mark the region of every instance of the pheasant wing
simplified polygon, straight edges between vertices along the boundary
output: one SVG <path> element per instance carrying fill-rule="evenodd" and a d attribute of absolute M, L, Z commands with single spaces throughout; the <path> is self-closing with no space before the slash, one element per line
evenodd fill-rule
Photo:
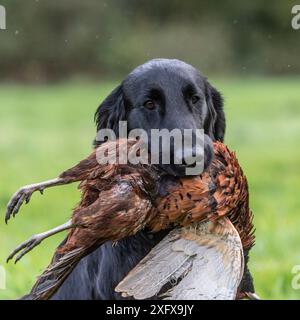
<path fill-rule="evenodd" d="M 222 218 L 213 222 L 209 221 L 174 230 L 169 233 L 119 284 L 116 288 L 116 292 L 120 292 L 125 296 L 132 296 L 137 299 L 145 299 L 153 297 L 159 293 L 167 299 L 177 300 L 184 299 L 204 300 L 209 299 L 235 299 L 236 294 L 243 272 L 243 253 L 240 238 L 236 230 L 227 218 Z"/>

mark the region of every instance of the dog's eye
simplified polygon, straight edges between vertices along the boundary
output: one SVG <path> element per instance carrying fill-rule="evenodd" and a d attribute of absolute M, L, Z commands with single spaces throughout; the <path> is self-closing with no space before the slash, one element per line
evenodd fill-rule
<path fill-rule="evenodd" d="M 193 95 L 191 98 L 191 100 L 192 104 L 196 104 L 200 99 L 200 97 L 196 95 Z"/>
<path fill-rule="evenodd" d="M 144 107 L 146 107 L 146 108 L 151 110 L 155 108 L 155 104 L 153 100 L 148 100 L 144 103 Z"/>

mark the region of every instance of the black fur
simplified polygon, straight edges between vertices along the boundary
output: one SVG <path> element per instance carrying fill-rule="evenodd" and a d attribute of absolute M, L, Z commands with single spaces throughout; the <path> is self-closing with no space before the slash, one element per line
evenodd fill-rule
<path fill-rule="evenodd" d="M 118 135 L 118 120 L 128 120 L 129 129 L 141 127 L 145 130 L 153 128 L 164 128 L 171 129 L 176 127 L 181 129 L 190 128 L 204 128 L 206 134 L 209 139 L 223 141 L 225 130 L 225 118 L 223 110 L 223 101 L 219 92 L 213 87 L 208 82 L 195 68 L 178 60 L 156 59 L 136 68 L 102 103 L 95 114 L 95 118 L 98 130 L 105 128 L 112 128 Z M 54 296 L 53 299 L 121 299 L 120 295 L 114 292 L 114 288 L 127 273 L 131 269 L 166 235 L 168 231 L 151 234 L 145 230 L 136 235 L 118 242 L 114 247 L 109 241 L 81 261 Z M 191 107 L 188 94 L 197 94 L 200 98 L 195 110 Z M 155 110 L 148 110 L 142 105 L 149 97 L 155 101 Z M 95 141 L 95 146 L 99 142 Z"/>

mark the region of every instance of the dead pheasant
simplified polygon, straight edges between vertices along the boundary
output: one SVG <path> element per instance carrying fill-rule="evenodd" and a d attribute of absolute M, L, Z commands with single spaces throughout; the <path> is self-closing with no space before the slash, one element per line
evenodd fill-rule
<path fill-rule="evenodd" d="M 106 144 L 115 142 L 108 142 L 97 149 L 87 158 L 74 167 L 64 172 L 56 179 L 23 188 L 15 194 L 8 206 L 6 221 L 17 212 L 24 201 L 29 201 L 33 191 L 42 191 L 48 187 L 80 181 L 82 200 L 73 213 L 72 219 L 67 223 L 50 231 L 33 237 L 21 245 L 9 256 L 8 260 L 14 257 L 16 253 L 21 252 L 16 261 L 46 238 L 62 230 L 71 229 L 65 244 L 58 248 L 51 263 L 32 289 L 31 296 L 35 299 L 47 299 L 51 297 L 82 258 L 108 240 L 114 241 L 117 245 L 118 240 L 132 235 L 146 227 L 154 232 L 164 229 L 177 227 L 157 245 L 119 285 L 116 289 L 124 295 L 139 298 L 149 298 L 157 294 L 173 281 L 180 281 L 178 285 L 165 292 L 168 297 L 173 299 L 206 298 L 233 299 L 237 296 L 243 296 L 238 287 L 244 272 L 243 261 L 243 250 L 249 250 L 254 244 L 252 214 L 249 208 L 247 182 L 234 154 L 225 146 L 218 142 L 214 143 L 215 158 L 207 171 L 200 176 L 180 178 L 175 178 L 167 175 L 154 166 L 146 165 L 116 164 L 100 165 L 97 160 L 97 153 L 102 148 L 109 149 Z M 117 154 L 127 143 L 131 148 L 137 141 L 118 140 Z M 180 294 L 182 285 L 189 289 L 184 295 Z M 191 283 L 202 284 L 200 288 L 190 288 Z M 145 281 L 148 286 L 141 288 L 141 281 Z M 191 276 L 193 281 L 187 282 Z M 153 268 L 156 264 L 159 268 Z"/>

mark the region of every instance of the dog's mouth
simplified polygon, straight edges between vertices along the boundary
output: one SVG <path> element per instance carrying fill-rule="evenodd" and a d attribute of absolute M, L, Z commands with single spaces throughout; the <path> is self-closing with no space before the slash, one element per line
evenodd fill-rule
<path fill-rule="evenodd" d="M 201 167 L 197 168 L 197 163 L 187 164 L 176 164 L 172 163 L 174 164 L 158 164 L 157 166 L 162 169 L 166 173 L 176 177 L 181 177 L 193 175 L 198 175 L 202 173 L 203 172 L 203 168 Z"/>

